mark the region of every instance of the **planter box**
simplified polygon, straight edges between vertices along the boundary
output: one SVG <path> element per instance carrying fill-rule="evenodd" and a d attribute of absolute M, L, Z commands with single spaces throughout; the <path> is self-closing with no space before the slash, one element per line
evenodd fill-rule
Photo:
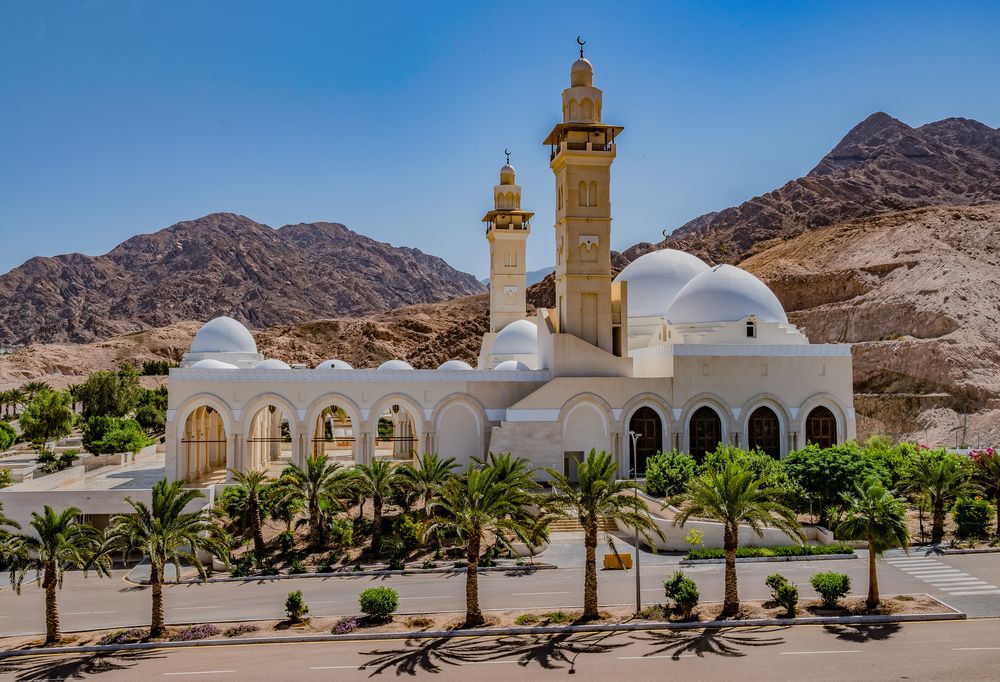
<path fill-rule="evenodd" d="M 608 553 L 604 555 L 603 562 L 603 568 L 607 570 L 613 570 L 632 569 L 632 555 L 629 553 L 620 553 L 616 555 L 615 553 Z"/>

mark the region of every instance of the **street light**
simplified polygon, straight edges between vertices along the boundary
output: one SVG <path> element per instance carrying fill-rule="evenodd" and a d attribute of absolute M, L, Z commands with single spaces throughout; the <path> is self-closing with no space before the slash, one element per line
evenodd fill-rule
<path fill-rule="evenodd" d="M 639 535 L 638 526 L 636 524 L 634 531 L 635 560 L 636 602 L 636 613 L 638 614 L 641 609 L 640 565 Z M 637 440 L 641 435 L 631 430 L 628 432 L 632 442 L 632 473 L 635 486 L 633 489 L 635 501 L 638 501 L 638 493 L 637 446 Z"/>

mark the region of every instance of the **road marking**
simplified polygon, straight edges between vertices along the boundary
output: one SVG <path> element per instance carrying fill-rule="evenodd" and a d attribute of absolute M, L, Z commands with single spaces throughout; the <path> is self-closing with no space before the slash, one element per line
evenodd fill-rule
<path fill-rule="evenodd" d="M 952 650 L 957 651 L 983 651 L 981 650 L 993 651 L 1000 650 L 1000 647 L 962 647 L 960 648 L 952 648 Z"/>
<path fill-rule="evenodd" d="M 165 676 L 199 675 L 210 674 L 227 674 L 237 672 L 234 670 L 209 670 L 207 671 L 199 671 L 177 672 L 171 672 L 161 673 Z"/>
<path fill-rule="evenodd" d="M 401 601 L 406 600 L 418 600 L 441 599 L 447 599 L 447 596 L 425 596 L 423 597 L 401 597 L 397 598 Z"/>
<path fill-rule="evenodd" d="M 190 610 L 213 609 L 224 608 L 223 606 L 217 605 L 213 605 L 209 606 L 200 606 L 178 607 L 168 607 L 174 610 Z"/>
<path fill-rule="evenodd" d="M 941 582 L 948 582 L 971 581 L 979 581 L 979 579 L 967 575 L 963 576 L 947 577 L 937 578 L 933 580 L 934 583 Z"/>
<path fill-rule="evenodd" d="M 956 579 L 943 580 L 945 579 L 931 581 L 931 584 L 942 589 L 980 586 L 987 587 L 994 587 L 986 582 L 971 578 L 958 578 Z"/>
<path fill-rule="evenodd" d="M 778 652 L 782 655 L 800 655 L 823 654 L 843 654 L 860 653 L 862 650 L 827 650 L 825 651 L 802 651 Z"/>
<path fill-rule="evenodd" d="M 955 596 L 978 595 L 988 596 L 989 595 L 1000 595 L 1000 589 L 993 588 L 985 591 L 981 590 L 977 591 L 958 591 L 950 592 L 951 595 Z"/>
<path fill-rule="evenodd" d="M 571 592 L 565 591 L 556 591 L 552 592 L 542 592 L 520 593 L 512 593 L 511 596 L 538 596 L 551 595 L 568 594 Z"/>
<path fill-rule="evenodd" d="M 618 657 L 618 660 L 644 660 L 667 659 L 684 658 L 697 657 L 697 654 L 683 654 L 681 655 L 661 655 L 639 656 L 632 656 Z"/>
<path fill-rule="evenodd" d="M 91 615 L 106 614 L 115 613 L 112 611 L 89 611 L 87 612 L 70 612 L 62 614 L 67 616 L 74 615 Z"/>

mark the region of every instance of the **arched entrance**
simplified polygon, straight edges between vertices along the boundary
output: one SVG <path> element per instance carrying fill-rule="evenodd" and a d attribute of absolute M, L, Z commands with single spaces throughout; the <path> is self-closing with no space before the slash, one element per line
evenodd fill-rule
<path fill-rule="evenodd" d="M 655 410 L 648 406 L 642 406 L 634 412 L 629 422 L 631 456 L 630 463 L 630 471 L 634 471 L 637 477 L 645 474 L 647 460 L 662 449 L 662 423 L 660 417 Z"/>
<path fill-rule="evenodd" d="M 262 407 L 253 414 L 250 421 L 245 442 L 243 467 L 248 471 L 264 471 L 270 466 L 282 468 L 293 461 L 293 448 L 290 419 L 278 405 L 269 404 Z"/>
<path fill-rule="evenodd" d="M 756 448 L 775 459 L 779 459 L 781 450 L 780 423 L 777 416 L 773 410 L 765 406 L 760 406 L 751 413 L 748 423 L 748 449 Z"/>
<path fill-rule="evenodd" d="M 810 411 L 806 420 L 805 430 L 807 443 L 813 443 L 822 448 L 829 448 L 837 443 L 837 424 L 835 416 L 830 409 L 824 406 L 819 406 Z"/>
<path fill-rule="evenodd" d="M 722 426 L 720 417 L 715 410 L 707 406 L 702 406 L 693 413 L 690 420 L 690 441 L 689 454 L 695 458 L 697 462 L 701 463 L 707 453 L 715 451 L 722 441 Z"/>
<path fill-rule="evenodd" d="M 375 458 L 399 461 L 408 461 L 416 458 L 418 454 L 419 444 L 415 420 L 406 407 L 398 403 L 393 403 L 378 417 L 375 444 Z"/>
<path fill-rule="evenodd" d="M 330 404 L 320 411 L 314 422 L 311 452 L 312 456 L 321 456 L 350 465 L 355 463 L 355 443 L 354 426 L 351 418 L 345 409 L 335 404 Z"/>
<path fill-rule="evenodd" d="M 210 406 L 200 406 L 190 413 L 185 422 L 181 443 L 182 469 L 182 479 L 187 482 L 211 483 L 224 481 L 226 477 L 228 446 L 228 440 L 224 424 L 220 414 Z"/>

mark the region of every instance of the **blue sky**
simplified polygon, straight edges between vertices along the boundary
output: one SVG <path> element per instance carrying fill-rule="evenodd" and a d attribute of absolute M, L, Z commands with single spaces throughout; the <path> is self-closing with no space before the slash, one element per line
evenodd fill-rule
<path fill-rule="evenodd" d="M 527 265 L 536 269 L 552 263 L 553 183 L 542 139 L 556 121 L 578 34 L 583 34 L 604 98 L 604 121 L 625 125 L 612 174 L 613 246 L 621 249 L 704 213 L 733 205 L 806 173 L 853 125 L 881 109 L 914 126 L 958 115 L 999 127 L 1000 2 L 752 2 L 459 2 L 403 3 L 347 2 L 0 2 L 0 272 L 33 256 L 72 252 L 102 254 L 127 237 L 220 210 L 240 213 L 273 226 L 305 221 L 332 220 L 375 238 L 441 255 L 458 268 L 483 276 L 488 266 L 481 222 L 506 147 L 511 148 L 525 207 L 536 212 Z"/>

